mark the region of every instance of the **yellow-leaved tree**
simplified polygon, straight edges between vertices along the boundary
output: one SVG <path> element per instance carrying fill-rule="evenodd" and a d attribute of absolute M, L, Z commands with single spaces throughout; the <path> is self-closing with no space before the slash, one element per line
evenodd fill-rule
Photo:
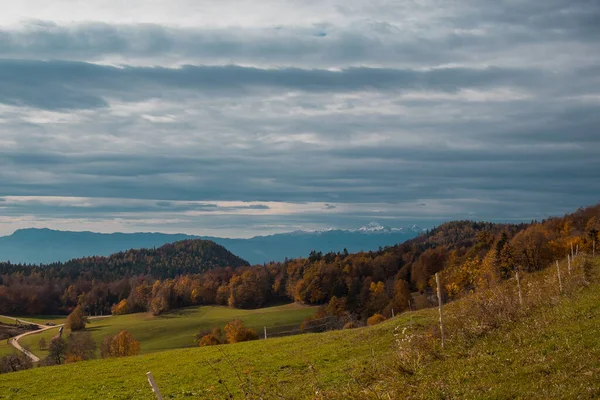
<path fill-rule="evenodd" d="M 101 355 L 103 358 L 112 357 L 123 357 L 137 355 L 140 351 L 140 344 L 130 333 L 123 329 L 120 333 L 114 336 L 106 336 L 101 346 Z"/>

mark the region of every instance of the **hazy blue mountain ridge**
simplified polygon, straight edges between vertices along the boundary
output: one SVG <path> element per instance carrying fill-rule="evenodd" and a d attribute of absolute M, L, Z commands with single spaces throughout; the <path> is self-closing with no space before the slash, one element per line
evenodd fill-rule
<path fill-rule="evenodd" d="M 96 255 L 107 256 L 114 253 L 130 249 L 159 247 L 167 243 L 189 239 L 200 239 L 211 240 L 223 246 L 236 255 L 254 264 L 306 256 L 313 250 L 325 252 L 347 250 L 351 252 L 374 250 L 383 247 L 403 242 L 418 235 L 422 230 L 416 226 L 405 228 L 391 228 L 382 226 L 376 223 L 371 223 L 357 230 L 349 230 L 297 231 L 266 236 L 258 236 L 248 239 L 196 236 L 181 234 L 147 233 L 116 233 L 108 234 L 89 232 L 60 231 L 48 229 L 21 229 L 8 236 L 0 237 L 0 261 L 10 261 L 14 263 L 48 263 Z"/>

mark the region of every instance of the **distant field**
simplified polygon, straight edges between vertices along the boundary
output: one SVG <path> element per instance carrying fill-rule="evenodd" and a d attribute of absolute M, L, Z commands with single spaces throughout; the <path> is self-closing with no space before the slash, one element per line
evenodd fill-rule
<path fill-rule="evenodd" d="M 219 306 L 205 306 L 185 308 L 157 317 L 153 316 L 149 313 L 141 313 L 108 317 L 103 319 L 92 320 L 87 329 L 99 346 L 105 336 L 113 335 L 124 329 L 130 332 L 141 344 L 141 353 L 149 353 L 164 350 L 197 346 L 194 342 L 195 336 L 200 330 L 222 327 L 232 319 L 240 319 L 248 326 L 256 329 L 260 335 L 264 326 L 275 326 L 293 324 L 299 324 L 307 317 L 313 315 L 317 308 L 294 304 L 280 306 L 271 307 L 255 310 L 242 310 Z M 53 336 L 57 334 L 58 328 L 48 330 L 42 333 L 26 336 L 19 341 L 22 346 L 27 347 L 40 358 L 47 356 L 47 351 L 40 351 L 38 345 L 41 337 L 45 337 L 48 342 Z M 69 330 L 65 330 L 65 334 L 69 334 Z"/>
<path fill-rule="evenodd" d="M 0 340 L 0 357 L 1 357 L 12 354 L 14 349 L 15 348 L 8 344 L 6 340 L 2 340 L 1 342 Z"/>
<path fill-rule="evenodd" d="M 51 316 L 13 316 L 10 318 L 0 316 L 0 322 L 11 324 L 15 324 L 15 319 L 17 319 L 25 321 L 44 325 L 48 322 L 52 322 L 57 324 L 61 324 L 65 322 L 67 316 L 61 315 L 54 316 L 50 315 Z"/>
<path fill-rule="evenodd" d="M 56 334 L 57 330 L 51 330 L 52 334 L 45 332 L 32 335 L 35 339 L 31 337 L 26 337 L 20 340 L 21 345 L 29 347 L 36 355 L 40 352 L 42 356 L 47 356 L 47 351 L 39 351 L 38 344 L 42 334 L 43 336 L 49 339 Z M 21 319 L 26 321 L 40 324 L 44 324 L 47 322 L 53 322 L 57 324 L 63 324 L 66 318 L 65 316 L 16 316 L 13 318 Z M 16 350 L 5 340 L 0 342 L 0 357 L 11 354 Z M 15 324 L 15 319 L 0 316 L 0 322 L 8 324 Z"/>
<path fill-rule="evenodd" d="M 96 360 L 57 367 L 39 368 L 21 373 L 0 375 L 0 399 L 43 398 L 50 399 L 71 398 L 86 399 L 107 398 L 130 399 L 151 399 L 145 373 L 151 370 L 158 381 L 165 398 L 186 398 L 191 396 L 221 399 L 226 395 L 225 385 L 234 393 L 239 394 L 240 380 L 249 376 L 262 386 L 274 385 L 285 393 L 285 398 L 304 398 L 315 392 L 313 385 L 335 386 L 348 380 L 350 375 L 373 362 L 372 354 L 377 359 L 390 356 L 393 343 L 393 334 L 395 326 L 411 323 L 428 323 L 436 318 L 431 309 L 403 315 L 376 327 L 314 334 L 308 334 L 220 346 L 174 350 L 121 359 Z M 311 365 L 314 369 L 314 375 L 310 372 Z M 223 386 L 217 382 L 222 378 Z"/>

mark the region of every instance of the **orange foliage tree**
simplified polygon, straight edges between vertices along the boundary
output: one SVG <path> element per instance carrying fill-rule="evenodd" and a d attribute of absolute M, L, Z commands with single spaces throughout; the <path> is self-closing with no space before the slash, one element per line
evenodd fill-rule
<path fill-rule="evenodd" d="M 257 340 L 258 338 L 257 334 L 254 330 L 250 328 L 246 328 L 241 320 L 232 320 L 224 327 L 225 335 L 226 339 L 228 343 L 234 343 L 253 340 Z"/>
<path fill-rule="evenodd" d="M 140 343 L 128 332 L 126 330 L 122 330 L 119 334 L 111 337 L 109 336 L 105 337 L 101 347 L 101 354 L 103 358 L 112 357 L 123 357 L 137 355 L 140 351 Z"/>

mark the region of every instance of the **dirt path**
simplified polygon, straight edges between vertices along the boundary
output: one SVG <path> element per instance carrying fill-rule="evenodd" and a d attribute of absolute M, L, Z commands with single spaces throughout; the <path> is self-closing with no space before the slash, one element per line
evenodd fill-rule
<path fill-rule="evenodd" d="M 34 363 L 40 361 L 39 357 L 34 354 L 21 346 L 18 341 L 22 338 L 26 336 L 40 333 L 50 329 L 60 328 L 65 324 L 59 324 L 51 326 L 42 325 L 34 322 L 27 321 L 21 318 L 18 318 L 19 321 L 25 324 L 34 325 L 39 327 L 41 329 L 27 332 L 9 339 L 9 343 L 18 350 L 30 358 Z M 88 317 L 90 320 L 110 317 L 110 315 L 106 316 Z M 0 317 L 10 319 L 17 320 L 17 318 L 6 316 L 0 315 Z"/>

